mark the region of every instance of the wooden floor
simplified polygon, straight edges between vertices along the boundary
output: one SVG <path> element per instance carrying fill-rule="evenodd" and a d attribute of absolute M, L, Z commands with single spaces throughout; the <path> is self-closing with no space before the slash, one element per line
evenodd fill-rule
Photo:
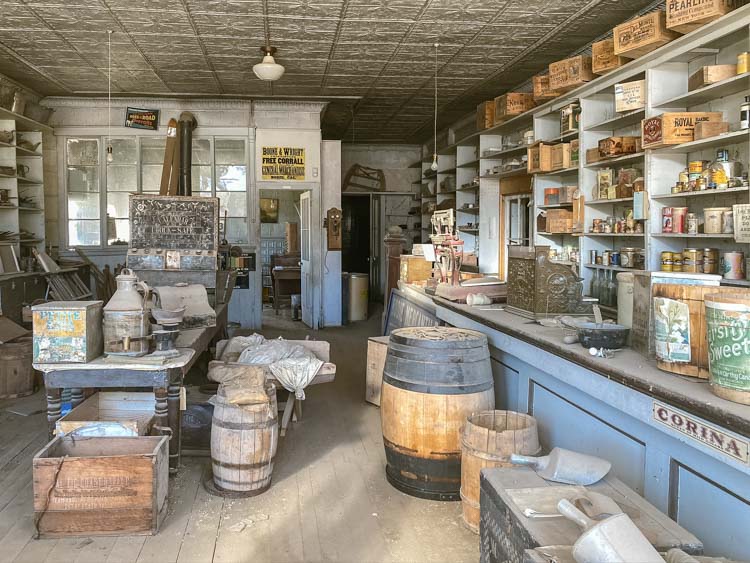
<path fill-rule="evenodd" d="M 21 416 L 7 412 L 8 408 L 43 406 L 41 393 L 30 399 L 0 403 L 0 561 L 71 563 L 75 562 L 251 562 L 320 561 L 363 562 L 397 561 L 408 562 L 442 562 L 479 561 L 478 538 L 462 526 L 460 503 L 441 503 L 417 499 L 398 492 L 386 482 L 379 409 L 364 402 L 366 336 L 378 334 L 380 315 L 375 315 L 367 322 L 317 332 L 314 337 L 332 342 L 332 361 L 338 365 L 336 383 L 308 388 L 303 417 L 280 442 L 271 489 L 253 499 L 231 500 L 210 496 L 199 483 L 207 458 L 186 458 L 178 474 L 170 480 L 169 514 L 158 536 L 33 540 L 34 529 L 31 492 L 31 458 L 46 442 L 46 415 Z M 305 337 L 299 323 L 274 318 L 265 336 Z"/>

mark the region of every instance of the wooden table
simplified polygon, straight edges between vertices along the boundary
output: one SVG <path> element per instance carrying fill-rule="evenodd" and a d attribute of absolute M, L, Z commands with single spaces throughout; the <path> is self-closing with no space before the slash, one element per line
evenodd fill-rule
<path fill-rule="evenodd" d="M 291 298 L 292 295 L 301 293 L 301 269 L 297 267 L 290 267 L 278 268 L 278 267 L 271 270 L 274 287 L 274 308 L 277 315 L 279 313 L 280 299 L 282 296 Z M 282 288 L 285 290 L 283 293 Z"/>
<path fill-rule="evenodd" d="M 92 388 L 119 388 L 128 387 L 153 389 L 155 396 L 155 421 L 157 429 L 163 434 L 170 436 L 169 449 L 170 471 L 176 471 L 179 464 L 181 448 L 181 421 L 180 400 L 184 377 L 200 356 L 217 338 L 223 336 L 226 326 L 227 306 L 223 304 L 216 308 L 217 316 L 216 326 L 181 331 L 175 344 L 182 355 L 157 365 L 141 361 L 137 357 L 127 361 L 103 356 L 84 364 L 34 364 L 34 368 L 44 373 L 47 402 L 47 414 L 50 440 L 54 436 L 56 424 L 61 417 L 61 389 L 71 389 L 72 408 L 84 401 L 84 390 Z"/>

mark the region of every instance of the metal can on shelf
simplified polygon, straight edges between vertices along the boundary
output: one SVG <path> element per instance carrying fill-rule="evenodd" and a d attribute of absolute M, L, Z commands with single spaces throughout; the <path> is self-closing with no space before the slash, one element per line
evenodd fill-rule
<path fill-rule="evenodd" d="M 641 249 L 632 247 L 624 247 L 620 249 L 620 266 L 624 268 L 629 268 L 631 269 L 636 267 L 637 255 Z"/>
<path fill-rule="evenodd" d="M 700 160 L 696 160 L 694 161 L 690 161 L 688 165 L 688 169 L 689 173 L 694 173 L 701 174 L 705 169 L 708 161 Z"/>
<path fill-rule="evenodd" d="M 592 220 L 592 232 L 596 233 L 600 233 L 603 232 L 602 229 L 602 219 L 598 218 L 596 218 Z"/>
<path fill-rule="evenodd" d="M 610 254 L 610 265 L 615 266 L 620 266 L 621 260 L 621 255 L 619 251 L 611 251 Z"/>
<path fill-rule="evenodd" d="M 736 280 L 741 280 L 745 279 L 745 265 L 744 252 L 738 251 L 727 251 L 722 253 L 721 258 L 721 273 L 725 279 Z"/>
<path fill-rule="evenodd" d="M 699 273 L 703 272 L 703 250 L 694 248 L 685 248 L 682 253 L 682 272 Z"/>
<path fill-rule="evenodd" d="M 669 251 L 661 251 L 661 271 L 672 272 L 674 263 L 673 262 L 673 252 Z"/>
<path fill-rule="evenodd" d="M 590 256 L 589 263 L 592 264 L 597 264 L 598 252 L 597 250 L 590 250 Z"/>
<path fill-rule="evenodd" d="M 673 265 L 672 268 L 672 272 L 683 272 L 683 257 L 681 253 L 674 252 L 672 258 Z"/>
<path fill-rule="evenodd" d="M 638 249 L 635 258 L 635 269 L 642 270 L 646 270 L 646 255 L 644 249 Z"/>
<path fill-rule="evenodd" d="M 605 266 L 609 266 L 610 264 L 610 251 L 605 249 L 602 253 L 602 265 Z"/>
<path fill-rule="evenodd" d="M 728 209 L 730 210 L 725 210 L 722 214 L 722 226 L 721 228 L 722 234 L 734 234 L 734 224 L 733 209 Z"/>
<path fill-rule="evenodd" d="M 715 248 L 704 248 L 703 251 L 703 273 L 710 274 L 719 274 L 719 250 Z"/>
<path fill-rule="evenodd" d="M 689 234 L 698 234 L 698 228 L 699 224 L 698 219 L 698 215 L 694 213 L 688 213 L 686 217 L 686 232 Z"/>
<path fill-rule="evenodd" d="M 717 207 L 713 208 L 704 208 L 704 234 L 722 234 L 722 221 L 723 213 L 727 211 L 731 211 L 732 208 L 728 207 Z"/>
<path fill-rule="evenodd" d="M 673 208 L 669 207 L 664 207 L 662 210 L 662 233 L 673 233 Z"/>
<path fill-rule="evenodd" d="M 688 207 L 672 207 L 672 233 L 686 233 L 686 219 L 688 212 Z"/>
<path fill-rule="evenodd" d="M 737 55 L 737 71 L 736 69 L 737 75 L 747 73 L 750 69 L 750 53 L 746 52 L 742 52 Z"/>

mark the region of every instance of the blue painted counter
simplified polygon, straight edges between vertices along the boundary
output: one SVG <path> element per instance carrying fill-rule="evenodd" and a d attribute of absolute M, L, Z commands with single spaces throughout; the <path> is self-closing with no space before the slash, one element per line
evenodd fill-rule
<path fill-rule="evenodd" d="M 560 446 L 600 456 L 610 460 L 618 477 L 704 542 L 706 553 L 750 561 L 750 407 L 726 401 L 711 394 L 705 381 L 662 372 L 652 363 L 630 349 L 617 353 L 614 359 L 592 358 L 579 344 L 567 345 L 562 342 L 563 329 L 545 328 L 528 319 L 498 310 L 482 310 L 435 299 L 437 317 L 450 325 L 483 331 L 490 341 L 497 407 L 531 414 L 538 419 L 541 442 L 545 448 Z"/>

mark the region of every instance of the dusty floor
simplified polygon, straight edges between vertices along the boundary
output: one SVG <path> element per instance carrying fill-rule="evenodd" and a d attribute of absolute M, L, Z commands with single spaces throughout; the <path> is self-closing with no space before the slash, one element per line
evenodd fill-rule
<path fill-rule="evenodd" d="M 277 317 L 271 312 L 263 335 L 299 338 L 309 333 L 315 338 L 331 341 L 333 362 L 338 365 L 335 383 L 308 388 L 303 417 L 280 442 L 271 490 L 253 499 L 229 500 L 208 495 L 199 483 L 207 458 L 185 458 L 177 476 L 170 480 L 169 514 L 158 536 L 33 540 L 33 519 L 31 489 L 31 458 L 46 442 L 46 415 L 21 416 L 8 412 L 12 402 L 0 403 L 0 561 L 101 562 L 137 561 L 163 563 L 175 561 L 196 562 L 245 562 L 318 561 L 365 562 L 395 561 L 410 562 L 450 562 L 479 560 L 478 538 L 462 526 L 460 504 L 420 500 L 398 492 L 387 483 L 378 408 L 363 402 L 367 336 L 379 334 L 380 314 L 373 315 L 369 321 L 313 333 L 289 318 L 288 312 Z M 43 406 L 41 392 L 34 397 L 14 404 Z"/>

